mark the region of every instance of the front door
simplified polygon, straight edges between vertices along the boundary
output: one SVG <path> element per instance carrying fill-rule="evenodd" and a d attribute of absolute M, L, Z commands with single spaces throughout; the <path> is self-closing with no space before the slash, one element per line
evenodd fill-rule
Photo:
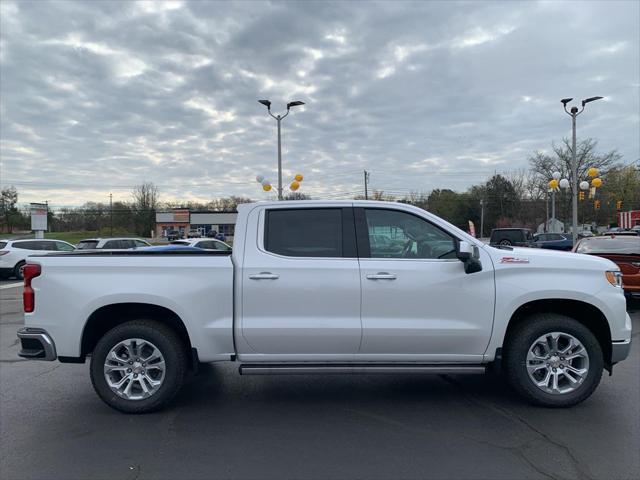
<path fill-rule="evenodd" d="M 242 273 L 242 299 L 241 328 L 243 339 L 251 350 L 241 353 L 241 358 L 264 360 L 333 360 L 348 359 L 357 352 L 361 339 L 360 302 L 360 278 L 355 246 L 355 231 L 352 208 L 274 208 L 259 212 L 257 248 L 246 249 Z"/>
<path fill-rule="evenodd" d="M 456 258 L 454 237 L 426 219 L 408 211 L 379 208 L 356 209 L 361 270 L 363 339 L 359 354 L 363 360 L 421 361 L 478 361 L 484 353 L 489 341 L 493 322 L 494 300 L 494 286 L 493 269 L 488 258 L 482 257 L 484 268 L 481 272 L 466 275 L 463 263 Z"/>

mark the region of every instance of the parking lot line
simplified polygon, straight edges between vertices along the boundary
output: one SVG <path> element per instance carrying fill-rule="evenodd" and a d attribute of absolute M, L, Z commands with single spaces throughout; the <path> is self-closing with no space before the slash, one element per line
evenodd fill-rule
<path fill-rule="evenodd" d="M 3 285 L 0 286 L 0 290 L 12 288 L 15 288 L 23 286 L 23 283 L 21 282 L 18 282 L 14 283 Z"/>

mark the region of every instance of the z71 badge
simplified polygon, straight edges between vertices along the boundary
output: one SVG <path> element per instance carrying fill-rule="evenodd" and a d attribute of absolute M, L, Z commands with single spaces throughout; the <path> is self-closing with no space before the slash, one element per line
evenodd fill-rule
<path fill-rule="evenodd" d="M 528 258 L 518 257 L 502 257 L 500 261 L 500 263 L 519 264 L 525 264 L 529 263 L 529 259 Z"/>

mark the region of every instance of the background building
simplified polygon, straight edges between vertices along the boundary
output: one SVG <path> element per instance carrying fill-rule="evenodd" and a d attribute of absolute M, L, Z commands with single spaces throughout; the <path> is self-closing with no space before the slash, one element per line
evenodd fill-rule
<path fill-rule="evenodd" d="M 166 237 L 169 230 L 178 230 L 184 237 L 189 230 L 198 230 L 204 237 L 209 231 L 214 230 L 225 235 L 228 240 L 232 240 L 234 235 L 237 212 L 225 212 L 195 211 L 191 212 L 187 209 L 175 209 L 169 212 L 160 212 L 156 213 L 156 227 L 155 229 L 157 237 Z"/>

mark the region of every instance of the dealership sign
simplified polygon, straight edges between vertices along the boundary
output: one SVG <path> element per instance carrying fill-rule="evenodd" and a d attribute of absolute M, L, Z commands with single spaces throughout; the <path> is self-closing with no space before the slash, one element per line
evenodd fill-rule
<path fill-rule="evenodd" d="M 47 231 L 47 215 L 48 207 L 46 204 L 30 203 L 31 223 L 31 231 Z"/>

